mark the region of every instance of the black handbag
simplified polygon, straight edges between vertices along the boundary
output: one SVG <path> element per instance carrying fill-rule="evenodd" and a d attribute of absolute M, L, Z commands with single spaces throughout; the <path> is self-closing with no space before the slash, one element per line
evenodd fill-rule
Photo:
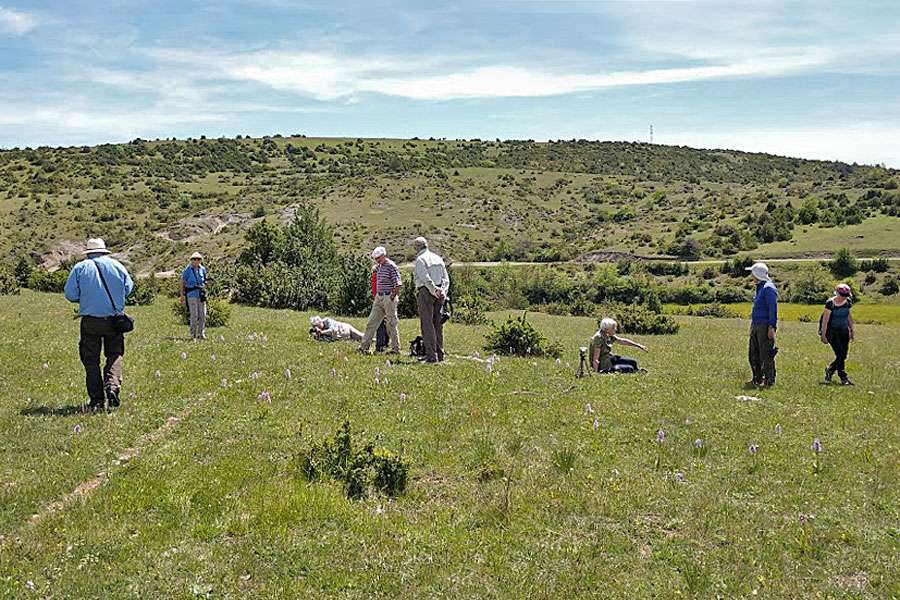
<path fill-rule="evenodd" d="M 104 288 L 108 296 L 111 305 L 116 314 L 110 319 L 114 331 L 118 333 L 127 333 L 134 330 L 134 319 L 130 316 L 123 312 L 119 313 L 104 277 L 101 269 L 94 263 L 102 282 Z"/>

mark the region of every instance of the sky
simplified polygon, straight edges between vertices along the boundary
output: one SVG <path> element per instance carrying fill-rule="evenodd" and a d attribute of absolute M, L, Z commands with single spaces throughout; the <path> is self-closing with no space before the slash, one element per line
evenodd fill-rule
<path fill-rule="evenodd" d="M 650 141 L 651 124 L 654 143 L 769 152 L 775 154 L 900 167 L 900 2 L 767 2 L 504 0 L 407 2 L 290 0 L 46 1 L 0 0 L 0 147 L 63 146 L 146 139 L 302 133 L 311 136 L 617 140 Z"/>

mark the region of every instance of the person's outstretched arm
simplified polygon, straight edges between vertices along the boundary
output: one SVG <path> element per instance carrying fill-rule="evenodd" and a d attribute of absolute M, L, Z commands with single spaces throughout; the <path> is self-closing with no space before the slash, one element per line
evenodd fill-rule
<path fill-rule="evenodd" d="M 612 337 L 615 341 L 624 345 L 638 348 L 644 351 L 647 351 L 647 347 L 641 344 L 630 339 L 616 336 Z"/>

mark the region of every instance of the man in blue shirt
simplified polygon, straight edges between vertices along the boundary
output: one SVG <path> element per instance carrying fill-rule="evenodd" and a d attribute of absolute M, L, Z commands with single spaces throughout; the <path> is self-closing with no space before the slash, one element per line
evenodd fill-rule
<path fill-rule="evenodd" d="M 775 335 L 777 327 L 777 307 L 778 293 L 776 287 L 769 277 L 767 265 L 759 262 L 746 269 L 750 271 L 756 286 L 751 315 L 750 337 L 749 344 L 749 360 L 753 375 L 753 379 L 747 385 L 769 387 L 774 385 L 776 376 L 775 357 L 777 350 L 775 346 Z"/>
<path fill-rule="evenodd" d="M 88 240 L 84 254 L 88 257 L 73 267 L 64 288 L 65 298 L 71 302 L 79 302 L 80 330 L 79 352 L 86 374 L 86 384 L 92 410 L 103 410 L 105 401 L 109 408 L 118 408 L 123 366 L 124 344 L 124 334 L 114 330 L 111 317 L 124 312 L 126 298 L 133 289 L 133 282 L 124 266 L 110 256 L 103 239 L 95 238 Z M 101 376 L 100 363 L 101 348 L 106 356 L 106 363 Z M 109 290 L 109 295 L 104 286 L 104 280 Z"/>
<path fill-rule="evenodd" d="M 191 335 L 193 340 L 206 339 L 205 326 L 207 313 L 205 284 L 207 280 L 207 272 L 202 263 L 202 255 L 198 252 L 194 252 L 190 258 L 190 263 L 183 271 L 181 275 L 180 294 L 180 300 L 183 305 L 187 300 Z"/>

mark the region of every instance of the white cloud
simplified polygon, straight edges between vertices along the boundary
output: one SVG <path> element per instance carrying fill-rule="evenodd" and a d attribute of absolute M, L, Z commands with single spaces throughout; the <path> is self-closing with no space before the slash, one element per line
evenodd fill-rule
<path fill-rule="evenodd" d="M 35 28 L 38 24 L 39 20 L 35 15 L 21 11 L 0 7 L 0 32 L 11 33 L 17 35 L 22 35 Z"/>
<path fill-rule="evenodd" d="M 831 124 L 805 128 L 751 129 L 712 132 L 702 131 L 662 132 L 657 129 L 654 141 L 661 144 L 684 145 L 699 148 L 741 150 L 751 152 L 763 152 L 787 156 L 865 164 L 884 164 L 893 168 L 900 168 L 900 123 L 867 122 L 851 124 Z"/>
<path fill-rule="evenodd" d="M 778 53 L 770 51 L 757 56 L 694 66 L 600 72 L 579 72 L 564 69 L 500 64 L 460 67 L 461 60 L 438 59 L 413 61 L 396 57 L 363 56 L 349 57 L 311 52 L 270 51 L 224 54 L 171 50 L 157 50 L 150 52 L 156 59 L 189 65 L 192 70 L 204 73 L 206 77 L 259 83 L 274 89 L 292 92 L 325 101 L 341 99 L 363 93 L 375 93 L 417 100 L 447 100 L 467 98 L 526 97 L 554 96 L 614 87 L 674 83 L 726 78 L 778 76 L 827 64 L 833 57 L 828 51 L 820 48 L 798 48 Z"/>

